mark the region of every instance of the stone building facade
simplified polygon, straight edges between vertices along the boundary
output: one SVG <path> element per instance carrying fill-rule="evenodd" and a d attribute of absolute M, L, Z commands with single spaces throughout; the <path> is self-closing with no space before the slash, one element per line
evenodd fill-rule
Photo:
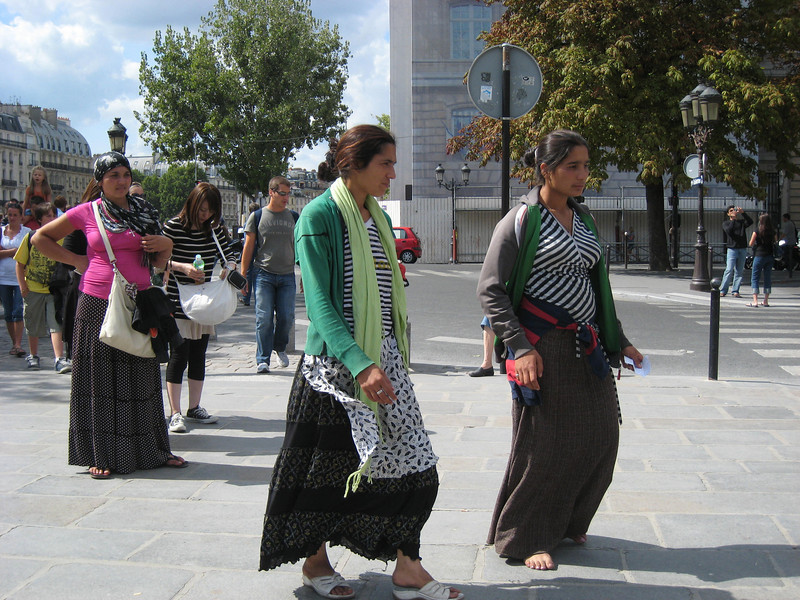
<path fill-rule="evenodd" d="M 44 167 L 55 198 L 58 194 L 65 196 L 69 204 L 77 203 L 92 175 L 93 157 L 89 145 L 83 135 L 71 126 L 69 118 L 59 117 L 57 109 L 43 109 L 37 106 L 14 104 L 0 104 L 0 166 L 2 173 L 0 184 L 0 200 L 7 201 L 13 198 L 23 201 L 33 168 L 39 165 Z"/>

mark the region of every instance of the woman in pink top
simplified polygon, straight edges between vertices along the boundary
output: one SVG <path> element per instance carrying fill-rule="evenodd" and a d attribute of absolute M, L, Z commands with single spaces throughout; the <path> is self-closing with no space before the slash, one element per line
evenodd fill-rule
<path fill-rule="evenodd" d="M 74 266 L 82 274 L 73 337 L 73 365 L 70 407 L 69 464 L 88 466 L 92 478 L 109 478 L 112 472 L 125 473 L 162 466 L 183 467 L 188 463 L 171 453 L 164 414 L 159 363 L 156 358 L 141 358 L 110 347 L 98 339 L 114 274 L 91 206 L 97 204 L 120 270 L 126 279 L 138 289 L 150 287 L 150 268 L 164 268 L 172 250 L 172 241 L 161 234 L 157 211 L 143 199 L 127 195 L 131 180 L 130 163 L 121 153 L 111 152 L 100 156 L 95 163 L 94 175 L 101 189 L 100 198 L 77 206 L 39 230 L 33 238 L 33 244 L 48 257 Z M 58 245 L 57 241 L 78 228 L 84 231 L 88 244 L 86 256 L 78 255 Z"/>

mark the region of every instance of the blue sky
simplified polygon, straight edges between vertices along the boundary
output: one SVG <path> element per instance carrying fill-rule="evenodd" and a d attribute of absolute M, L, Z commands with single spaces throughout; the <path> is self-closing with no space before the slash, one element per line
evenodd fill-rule
<path fill-rule="evenodd" d="M 116 5 L 98 0 L 0 0 L 0 101 L 35 105 L 55 109 L 86 137 L 94 154 L 108 149 L 107 130 L 117 116 L 128 129 L 128 154 L 143 154 L 149 151 L 139 138 L 139 125 L 132 113 L 143 106 L 138 83 L 138 69 L 142 51 L 151 55 L 154 33 L 167 27 L 197 29 L 201 18 L 213 8 L 217 0 L 140 0 Z M 374 121 L 373 115 L 389 112 L 389 33 L 388 0 L 311 0 L 313 16 L 338 25 L 340 33 L 350 44 L 349 79 L 344 102 L 353 110 L 348 125 Z M 314 169 L 324 155 L 325 148 L 299 151 L 295 165 Z"/>

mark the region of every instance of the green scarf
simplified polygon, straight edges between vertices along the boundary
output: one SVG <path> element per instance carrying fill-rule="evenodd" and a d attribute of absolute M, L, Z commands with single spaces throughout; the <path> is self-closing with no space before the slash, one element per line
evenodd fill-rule
<path fill-rule="evenodd" d="M 371 251 L 369 235 L 359 208 L 344 181 L 340 177 L 331 185 L 331 196 L 342 215 L 348 233 L 353 265 L 353 285 L 352 290 L 354 329 L 354 340 L 375 365 L 381 366 L 382 326 L 381 305 L 374 260 Z M 373 196 L 367 195 L 365 205 L 377 227 L 384 251 L 392 267 L 392 320 L 395 335 L 406 369 L 409 363 L 409 352 L 406 334 L 406 298 L 397 260 L 392 260 L 396 253 L 393 233 L 385 215 Z M 356 397 L 373 411 L 380 430 L 380 421 L 377 408 L 378 404 L 369 399 L 359 385 L 353 373 Z M 350 475 L 347 482 L 346 490 L 356 491 L 363 473 L 367 471 L 371 461 L 367 460 L 358 470 Z"/>

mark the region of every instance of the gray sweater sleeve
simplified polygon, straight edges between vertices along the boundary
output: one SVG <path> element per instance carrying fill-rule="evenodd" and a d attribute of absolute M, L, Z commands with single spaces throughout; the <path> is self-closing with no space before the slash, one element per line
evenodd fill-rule
<path fill-rule="evenodd" d="M 477 293 L 484 315 L 489 318 L 491 328 L 500 340 L 514 351 L 515 356 L 534 348 L 527 339 L 514 312 L 506 285 L 514 265 L 519 250 L 515 228 L 515 223 L 518 216 L 522 216 L 522 227 L 520 239 L 524 239 L 524 228 L 527 223 L 527 206 L 522 204 L 509 211 L 495 227 L 479 278 Z M 520 209 L 525 213 L 519 214 Z"/>

